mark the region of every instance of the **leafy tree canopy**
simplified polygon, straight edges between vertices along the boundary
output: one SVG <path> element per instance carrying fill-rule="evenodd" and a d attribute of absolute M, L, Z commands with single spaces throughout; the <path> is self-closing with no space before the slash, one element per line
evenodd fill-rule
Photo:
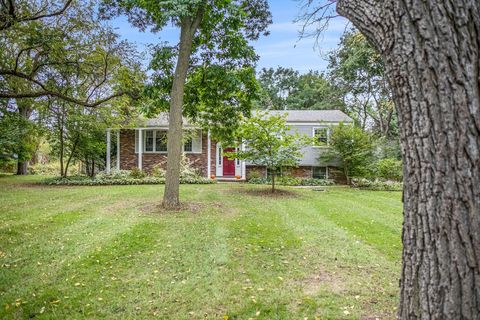
<path fill-rule="evenodd" d="M 185 91 L 183 114 L 203 125 L 212 129 L 213 133 L 218 135 L 229 134 L 230 128 L 234 129 L 240 114 L 248 115 L 252 107 L 252 102 L 256 97 L 258 87 L 254 75 L 254 67 L 258 58 L 248 41 L 258 39 L 261 34 L 267 34 L 266 29 L 271 20 L 267 1 L 263 0 L 248 1 L 244 0 L 211 0 L 155 1 L 137 1 L 105 0 L 101 11 L 108 17 L 118 14 L 126 14 L 132 24 L 143 30 L 148 28 L 157 32 L 170 23 L 179 28 L 186 17 L 191 17 L 192 22 L 201 15 L 198 30 L 194 35 L 192 53 L 190 59 Z M 149 66 L 153 72 L 151 84 L 146 88 L 146 95 L 150 98 L 144 109 L 147 115 L 152 116 L 159 112 L 169 110 L 173 81 L 181 43 L 174 45 L 163 43 L 151 47 L 154 56 Z"/>
<path fill-rule="evenodd" d="M 357 124 L 364 129 L 369 128 L 383 136 L 398 136 L 398 131 L 396 114 L 389 87 L 385 75 L 384 65 L 380 55 L 361 33 L 355 30 L 349 30 L 342 37 L 339 47 L 330 53 L 328 69 L 330 78 L 333 84 L 339 91 L 344 98 L 346 106 L 345 110 L 352 118 L 356 120 Z"/>
<path fill-rule="evenodd" d="M 291 68 L 278 67 L 277 69 L 269 68 L 270 69 L 263 68 L 258 77 L 262 91 L 257 102 L 259 109 L 273 109 L 282 110 L 293 109 L 297 110 L 310 109 L 343 109 L 343 104 L 342 97 L 322 72 L 310 71 L 305 74 L 301 74 L 297 71 Z"/>
<path fill-rule="evenodd" d="M 27 120 L 18 113 L 9 111 L 3 108 L 0 108 L 0 162 L 9 161 L 16 159 L 23 161 L 30 159 L 34 151 L 38 141 L 37 142 L 38 135 L 35 133 L 38 132 L 38 126 Z"/>
<path fill-rule="evenodd" d="M 138 82 L 139 67 L 133 47 L 124 41 L 120 42 L 116 34 L 98 18 L 96 2 L 88 0 L 68 1 L 64 3 L 47 0 L 37 0 L 33 1 L 6 1 L 13 6 L 2 5 L 2 9 L 13 7 L 14 13 L 6 16 L 11 20 L 6 22 L 9 26 L 0 31 L 0 98 L 11 99 L 23 99 L 27 98 L 40 99 L 54 98 L 89 107 L 95 107 L 114 98 L 127 94 L 136 97 L 141 89 Z M 83 85 L 74 89 L 68 85 L 72 79 Z M 44 9 L 60 7 L 59 9 Z M 111 83 L 115 78 L 115 84 Z"/>

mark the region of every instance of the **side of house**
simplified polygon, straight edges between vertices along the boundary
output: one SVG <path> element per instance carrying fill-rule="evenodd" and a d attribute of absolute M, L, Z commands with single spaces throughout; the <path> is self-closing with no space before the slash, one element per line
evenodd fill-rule
<path fill-rule="evenodd" d="M 291 130 L 314 137 L 323 142 L 326 146 L 308 146 L 303 149 L 303 154 L 298 167 L 285 169 L 282 173 L 298 177 L 307 178 L 334 179 L 342 183 L 342 175 L 337 168 L 339 163 L 319 163 L 319 156 L 328 148 L 329 130 L 330 126 L 343 122 L 352 122 L 352 120 L 342 112 L 337 110 L 316 110 L 300 111 L 290 110 L 288 111 L 270 111 L 271 114 L 287 114 L 287 123 L 291 126 Z M 144 126 L 130 129 L 112 130 L 107 132 L 107 149 L 111 148 L 111 133 L 116 134 L 116 168 L 128 170 L 136 167 L 148 172 L 152 171 L 156 165 L 166 169 L 167 149 L 168 115 L 164 113 L 153 119 L 147 120 Z M 208 131 L 202 130 L 184 119 L 184 126 L 188 137 L 183 144 L 185 156 L 192 166 L 198 170 L 202 176 L 223 180 L 244 180 L 254 176 L 266 176 L 270 173 L 263 167 L 257 166 L 249 162 L 236 159 L 229 159 L 223 155 L 225 151 L 232 151 L 228 146 L 223 146 L 218 142 L 212 140 Z M 110 170 L 111 159 L 107 159 L 107 170 Z"/>
<path fill-rule="evenodd" d="M 270 115 L 286 115 L 286 120 L 292 133 L 297 132 L 316 139 L 321 146 L 315 145 L 304 147 L 302 150 L 303 156 L 300 160 L 298 167 L 285 169 L 281 174 L 304 178 L 333 179 L 340 183 L 346 182 L 346 180 L 342 171 L 338 169 L 340 163 L 337 161 L 324 162 L 320 161 L 321 155 L 328 150 L 328 146 L 331 126 L 335 126 L 342 122 L 345 123 L 353 123 L 353 120 L 340 110 L 288 110 L 286 111 L 269 111 Z M 269 174 L 265 168 L 251 165 L 247 161 L 247 178 L 254 176 L 266 176 Z"/>

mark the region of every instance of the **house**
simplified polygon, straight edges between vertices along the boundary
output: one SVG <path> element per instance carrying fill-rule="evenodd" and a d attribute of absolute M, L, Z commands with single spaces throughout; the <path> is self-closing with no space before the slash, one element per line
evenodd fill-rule
<path fill-rule="evenodd" d="M 157 118 L 146 120 L 144 126 L 132 129 L 122 129 L 116 131 L 116 168 L 128 170 L 134 167 L 150 172 L 156 164 L 166 168 L 167 148 L 166 140 L 168 127 L 168 113 L 162 113 Z M 210 132 L 206 132 L 184 119 L 184 129 L 191 132 L 190 137 L 183 145 L 185 155 L 199 172 L 206 177 L 215 177 L 220 180 L 236 179 L 238 177 L 243 180 L 250 176 L 264 176 L 268 174 L 266 168 L 253 165 L 247 161 L 231 160 L 223 155 L 223 151 L 231 151 L 220 143 L 212 140 L 210 136 Z M 291 130 L 314 137 L 328 144 L 329 127 L 341 123 L 352 123 L 352 119 L 339 110 L 287 110 L 285 111 L 269 111 L 268 113 L 274 115 L 286 115 L 287 124 L 291 126 Z M 318 159 L 321 154 L 328 146 L 312 146 L 303 148 L 303 156 L 300 161 L 298 168 L 292 168 L 288 170 L 290 175 L 305 178 L 331 178 L 342 181 L 340 171 L 336 169 L 338 162 L 320 164 Z M 107 171 L 110 170 L 111 130 L 107 130 Z"/>

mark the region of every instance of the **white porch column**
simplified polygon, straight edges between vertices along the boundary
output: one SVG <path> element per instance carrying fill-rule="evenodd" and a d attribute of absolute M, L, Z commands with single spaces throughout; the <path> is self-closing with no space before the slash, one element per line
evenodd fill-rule
<path fill-rule="evenodd" d="M 207 178 L 210 178 L 211 174 L 211 142 L 210 129 L 208 129 L 207 140 L 207 174 Z"/>
<path fill-rule="evenodd" d="M 111 129 L 107 129 L 106 136 L 107 140 L 106 151 L 106 172 L 109 173 L 110 173 L 111 169 L 111 159 L 110 155 L 111 151 Z"/>
<path fill-rule="evenodd" d="M 241 164 L 242 166 L 242 171 L 241 169 L 242 175 L 242 180 L 245 180 L 246 178 L 246 160 L 242 160 Z M 241 146 L 241 150 L 244 151 L 245 151 L 245 146 L 243 143 Z"/>
<path fill-rule="evenodd" d="M 142 169 L 142 164 L 143 146 L 143 129 L 139 129 L 138 135 L 139 137 L 139 142 L 138 159 L 138 167 L 141 171 Z"/>
<path fill-rule="evenodd" d="M 117 147 L 116 154 L 117 160 L 116 167 L 117 171 L 120 170 L 120 130 L 121 129 L 117 130 Z"/>

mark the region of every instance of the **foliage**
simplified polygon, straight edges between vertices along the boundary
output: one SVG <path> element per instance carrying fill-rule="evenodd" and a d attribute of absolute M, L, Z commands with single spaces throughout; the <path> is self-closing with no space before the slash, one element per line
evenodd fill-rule
<path fill-rule="evenodd" d="M 106 173 L 105 171 L 102 171 L 96 174 L 95 179 L 98 180 L 104 180 L 119 179 L 123 179 L 134 178 L 134 173 L 132 176 L 132 171 L 128 170 L 117 170 L 115 169 L 110 171 L 110 173 Z"/>
<path fill-rule="evenodd" d="M 310 71 L 306 74 L 302 74 L 290 68 L 277 67 L 277 69 L 269 68 L 270 69 L 263 68 L 258 77 L 262 90 L 259 98 L 257 104 L 260 109 L 277 109 L 281 110 L 292 109 L 296 110 L 309 109 L 343 109 L 343 101 L 337 91 L 332 85 L 325 75 L 316 71 Z"/>
<path fill-rule="evenodd" d="M 57 161 L 50 161 L 52 162 L 44 163 L 37 163 L 29 166 L 28 169 L 28 173 L 34 175 L 38 175 L 55 176 L 59 174 L 60 170 L 60 163 Z M 76 174 L 79 172 L 79 168 L 78 164 L 76 165 L 69 166 L 68 170 L 68 174 L 71 175 Z"/>
<path fill-rule="evenodd" d="M 96 10 L 98 3 L 93 0 L 68 1 L 67 2 L 65 10 L 54 16 L 46 16 L 33 20 L 26 19 L 20 23 L 13 23 L 7 28 L 0 31 L 0 47 L 5 48 L 0 53 L 0 98 L 15 99 L 41 99 L 52 98 L 73 104 L 94 107 L 127 94 L 136 97 L 141 89 L 136 72 L 140 69 L 135 61 L 136 54 L 126 41 L 119 41 L 117 36 L 109 26 L 99 20 Z M 31 1 L 9 1 L 16 14 L 23 12 L 27 17 L 29 13 L 44 11 L 56 7 L 59 1 L 47 0 L 35 0 Z M 71 83 L 75 84 L 73 89 Z"/>
<path fill-rule="evenodd" d="M 103 0 L 102 11 L 105 17 L 111 17 L 120 13 L 125 13 L 133 25 L 143 30 L 149 28 L 155 32 L 170 24 L 182 29 L 186 19 L 194 20 L 199 18 L 199 27 L 194 36 L 185 88 L 183 114 L 205 127 L 211 128 L 213 136 L 229 135 L 237 124 L 238 114 L 248 115 L 258 91 L 258 84 L 255 78 L 254 68 L 258 57 L 249 41 L 258 39 L 261 34 L 267 34 L 266 29 L 271 20 L 267 1 L 263 0 L 248 1 L 244 0 L 223 0 L 207 1 L 185 0 L 180 3 L 165 1 L 160 4 L 155 0 L 143 1 Z M 152 72 L 152 80 L 145 90 L 147 99 L 144 105 L 144 112 L 151 116 L 163 111 L 169 111 L 174 77 L 182 43 L 175 45 L 164 43 L 149 46 L 152 52 L 152 59 L 149 66 Z"/>
<path fill-rule="evenodd" d="M 30 159 L 32 156 L 38 143 L 38 134 L 39 130 L 38 126 L 32 123 L 20 115 L 19 113 L 0 109 L 0 163 L 4 163 L 11 162 L 13 159 L 17 159 L 22 162 Z"/>
<path fill-rule="evenodd" d="M 223 137 L 229 137 L 239 125 L 239 118 L 250 115 L 254 101 L 258 96 L 259 86 L 255 76 L 255 71 L 253 66 L 233 67 L 217 65 L 206 67 L 198 67 L 189 76 L 186 85 L 186 89 L 184 107 L 184 114 L 199 125 L 206 129 L 210 129 L 211 134 L 214 139 L 220 139 Z"/>
<path fill-rule="evenodd" d="M 265 167 L 273 172 L 272 185 L 272 191 L 274 191 L 275 181 L 275 172 L 282 167 L 293 167 L 297 165 L 302 155 L 301 150 L 303 147 L 312 143 L 311 139 L 304 135 L 300 135 L 296 132 L 292 133 L 289 126 L 286 123 L 286 115 L 282 116 L 275 116 L 260 112 L 248 119 L 244 118 L 239 128 L 235 134 L 234 141 L 224 144 L 237 147 L 236 152 L 226 153 L 227 157 L 243 160 L 248 160 L 253 164 Z M 247 148 L 242 148 L 243 144 Z"/>
<path fill-rule="evenodd" d="M 386 179 L 387 180 L 402 181 L 403 175 L 403 168 L 402 161 L 390 158 L 385 158 L 377 161 L 377 170 L 376 175 L 380 178 Z"/>
<path fill-rule="evenodd" d="M 307 178 L 285 177 L 278 177 L 277 182 L 279 185 L 288 186 L 331 186 L 335 184 L 333 180 L 321 179 Z M 272 180 L 270 178 L 262 177 L 251 177 L 247 182 L 251 184 L 271 184 Z"/>
<path fill-rule="evenodd" d="M 130 177 L 134 179 L 142 179 L 146 177 L 148 175 L 144 171 L 136 167 L 133 167 L 130 171 Z"/>
<path fill-rule="evenodd" d="M 25 124 L 18 125 L 19 128 L 28 128 L 27 123 L 33 123 L 42 130 L 27 134 L 30 140 L 38 140 L 46 132 L 56 160 L 60 161 L 59 172 L 65 176 L 71 163 L 80 161 L 84 162 L 89 174 L 93 175 L 97 166 L 103 167 L 105 155 L 105 127 L 107 114 L 111 125 L 116 118 L 116 125 L 125 124 L 125 115 L 134 116 L 135 100 L 143 89 L 144 74 L 138 62 L 139 57 L 133 46 L 126 41 L 122 41 L 112 28 L 98 17 L 98 1 L 92 0 L 66 1 L 63 7 L 59 1 L 49 0 L 27 0 L 3 2 L 1 14 L 9 19 L 0 28 L 0 47 L 6 50 L 0 50 L 0 99 L 8 113 L 17 113 Z M 20 147 L 22 152 L 17 152 L 19 164 L 30 160 L 32 155 L 32 143 L 18 137 L 9 137 L 10 143 L 15 143 Z M 3 4 L 9 6 L 12 11 L 4 12 Z"/>
<path fill-rule="evenodd" d="M 118 176 L 98 175 L 93 178 L 86 176 L 79 176 L 61 177 L 49 178 L 42 180 L 41 184 L 52 185 L 91 186 L 108 185 L 142 185 L 161 184 L 165 184 L 165 180 L 166 179 L 152 176 L 138 176 L 135 174 L 130 173 L 129 176 Z M 202 177 L 188 177 L 186 178 L 181 178 L 180 183 L 183 184 L 211 184 L 216 181 Z"/>
<path fill-rule="evenodd" d="M 165 169 L 163 169 L 161 164 L 157 164 L 153 166 L 152 171 L 152 176 L 158 178 L 165 178 L 166 173 Z"/>
<path fill-rule="evenodd" d="M 396 181 L 386 180 L 388 181 L 372 180 L 361 178 L 353 178 L 351 182 L 351 186 L 355 188 L 377 191 L 403 191 L 403 183 Z"/>
<path fill-rule="evenodd" d="M 319 160 L 322 161 L 330 161 L 334 159 L 337 159 L 341 161 L 341 166 L 347 179 L 347 183 L 350 183 L 350 177 L 362 177 L 369 174 L 368 170 L 369 164 L 373 163 L 373 152 L 374 146 L 372 136 L 368 133 L 353 125 L 346 125 L 341 123 L 337 126 L 332 126 L 329 141 L 329 148 L 321 156 Z"/>
<path fill-rule="evenodd" d="M 181 179 L 194 178 L 201 176 L 200 175 L 199 171 L 195 168 L 192 162 L 187 158 L 185 154 L 182 154 L 180 165 L 180 177 Z"/>
<path fill-rule="evenodd" d="M 385 75 L 384 65 L 380 55 L 361 33 L 355 30 L 347 31 L 343 36 L 338 49 L 331 52 L 329 56 L 329 77 L 332 81 L 335 87 L 344 98 L 346 105 L 346 112 L 356 121 L 357 125 L 364 129 L 370 128 L 384 137 L 398 135 L 397 120 L 395 109 Z"/>
<path fill-rule="evenodd" d="M 0 173 L 15 173 L 15 170 L 17 166 L 17 162 L 15 160 L 11 159 L 5 159 L 5 158 L 0 161 Z"/>

